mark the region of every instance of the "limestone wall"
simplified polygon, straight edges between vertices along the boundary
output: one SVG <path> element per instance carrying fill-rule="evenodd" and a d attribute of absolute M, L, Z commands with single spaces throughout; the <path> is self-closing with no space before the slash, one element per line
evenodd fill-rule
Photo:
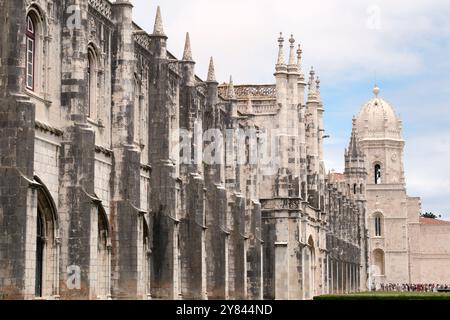
<path fill-rule="evenodd" d="M 416 248 L 419 250 L 411 252 L 412 279 L 413 283 L 421 283 L 448 284 L 450 283 L 450 225 L 432 225 L 420 224 L 418 229 L 419 229 L 418 237 L 412 238 L 411 241 L 417 243 Z"/>

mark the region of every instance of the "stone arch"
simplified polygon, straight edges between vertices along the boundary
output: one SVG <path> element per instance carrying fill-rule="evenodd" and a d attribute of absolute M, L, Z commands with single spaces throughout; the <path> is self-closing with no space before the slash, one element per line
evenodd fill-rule
<path fill-rule="evenodd" d="M 101 51 L 93 42 L 89 42 L 87 50 L 87 99 L 88 101 L 87 106 L 86 115 L 96 121 L 98 120 L 98 73 L 100 69 L 101 65 Z"/>
<path fill-rule="evenodd" d="M 316 277 L 315 275 L 316 265 L 315 261 L 316 255 L 315 248 L 315 244 L 312 234 L 307 239 L 307 244 L 304 248 L 304 261 L 305 263 L 303 267 L 304 269 L 304 295 L 306 299 L 312 299 L 315 294 L 315 281 Z"/>
<path fill-rule="evenodd" d="M 149 297 L 151 293 L 150 286 L 150 280 L 151 276 L 150 271 L 150 258 L 151 254 L 150 243 L 150 231 L 149 224 L 147 220 L 145 215 L 142 215 L 142 227 L 143 233 L 142 242 L 143 246 L 142 257 L 142 276 L 144 295 L 147 297 Z"/>
<path fill-rule="evenodd" d="M 373 263 L 375 270 L 374 269 L 375 276 L 384 276 L 385 274 L 385 255 L 383 250 L 379 248 L 373 250 L 372 255 Z"/>
<path fill-rule="evenodd" d="M 381 184 L 384 178 L 384 171 L 383 173 L 384 168 L 382 163 L 378 161 L 375 161 L 373 164 L 373 183 L 376 184 Z"/>
<path fill-rule="evenodd" d="M 372 232 L 375 237 L 382 237 L 384 232 L 384 216 L 382 212 L 381 211 L 377 211 L 372 214 L 371 224 L 372 226 Z"/>
<path fill-rule="evenodd" d="M 48 189 L 42 181 L 37 177 L 33 178 L 39 185 L 37 197 L 36 225 L 35 229 L 36 231 L 35 274 L 35 297 L 48 297 L 58 295 L 59 269 L 58 271 L 59 259 L 59 221 L 55 203 Z"/>
<path fill-rule="evenodd" d="M 44 72 L 49 64 L 48 59 L 48 47 L 49 37 L 47 37 L 49 28 L 47 19 L 44 11 L 40 6 L 40 5 L 33 1 L 27 8 L 25 24 L 28 24 L 28 19 L 30 18 L 34 25 L 34 31 L 33 40 L 29 41 L 28 31 L 27 33 L 26 54 L 25 60 L 27 65 L 26 72 L 27 77 L 26 82 L 26 88 L 34 92 L 39 95 L 43 95 L 47 88 L 46 84 L 48 75 Z M 28 80 L 28 73 L 32 70 L 33 85 L 29 85 Z M 28 69 L 29 63 L 32 63 L 32 68 Z M 32 54 L 30 51 L 31 47 L 32 45 Z M 32 60 L 30 59 L 30 55 L 32 56 Z"/>
<path fill-rule="evenodd" d="M 142 137 L 143 131 L 141 127 L 142 120 L 143 104 L 142 81 L 142 76 L 135 72 L 134 77 L 134 97 L 133 120 L 133 138 L 135 143 L 140 146 L 143 145 L 143 141 Z"/>
<path fill-rule="evenodd" d="M 98 204 L 97 217 L 97 257 L 96 262 L 97 284 L 97 297 L 101 299 L 106 299 L 110 297 L 111 290 L 110 289 L 111 283 L 110 279 L 111 267 L 111 229 L 108 217 L 104 208 L 100 201 Z"/>

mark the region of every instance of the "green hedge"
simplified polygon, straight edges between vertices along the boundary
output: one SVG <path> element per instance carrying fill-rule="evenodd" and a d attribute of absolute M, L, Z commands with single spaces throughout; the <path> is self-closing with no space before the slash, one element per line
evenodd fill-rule
<path fill-rule="evenodd" d="M 360 292 L 362 293 L 328 295 L 316 296 L 313 300 L 450 300 L 450 293 L 442 293 L 420 292 Z"/>

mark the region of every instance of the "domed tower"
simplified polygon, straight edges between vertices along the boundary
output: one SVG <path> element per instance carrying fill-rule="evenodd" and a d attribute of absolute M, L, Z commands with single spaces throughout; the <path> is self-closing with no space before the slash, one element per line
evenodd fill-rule
<path fill-rule="evenodd" d="M 383 99 L 379 97 L 380 89 L 376 85 L 373 91 L 375 97 L 365 104 L 355 119 L 356 129 L 360 143 L 360 147 L 364 150 L 370 165 L 368 169 L 368 184 L 382 185 L 391 184 L 399 184 L 404 185 L 405 181 L 403 167 L 403 153 L 404 141 L 401 134 L 402 127 L 402 123 L 391 105 Z"/>
<path fill-rule="evenodd" d="M 403 150 L 405 143 L 402 137 L 402 122 L 390 104 L 380 97 L 380 90 L 376 85 L 373 91 L 374 97 L 364 105 L 354 120 L 354 128 L 356 132 L 358 145 L 364 155 L 367 173 L 366 188 L 367 210 L 366 220 L 367 224 L 369 241 L 368 246 L 370 286 L 379 287 L 381 283 L 404 283 L 410 281 L 409 262 L 408 229 L 408 207 L 409 199 L 406 193 L 403 163 Z M 350 149 L 346 157 L 350 160 L 352 151 Z M 411 217 L 418 215 L 418 212 L 412 212 Z"/>

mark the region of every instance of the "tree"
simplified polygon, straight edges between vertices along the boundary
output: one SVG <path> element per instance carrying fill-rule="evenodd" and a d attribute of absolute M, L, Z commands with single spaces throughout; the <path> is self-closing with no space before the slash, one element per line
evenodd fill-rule
<path fill-rule="evenodd" d="M 439 217 L 441 217 L 441 215 L 437 215 L 431 212 L 424 212 L 426 213 L 422 213 L 421 216 L 421 217 L 435 219 Z"/>

